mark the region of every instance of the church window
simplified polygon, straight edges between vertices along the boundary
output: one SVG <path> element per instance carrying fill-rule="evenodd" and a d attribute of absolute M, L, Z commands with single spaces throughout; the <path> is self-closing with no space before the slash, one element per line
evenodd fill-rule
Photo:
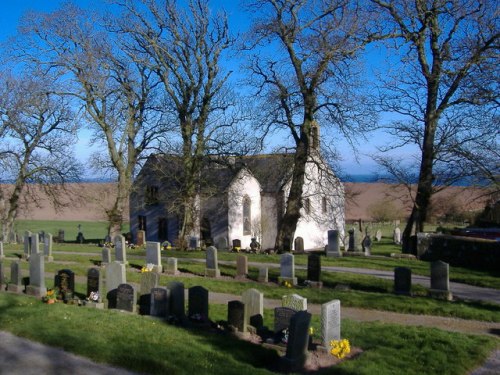
<path fill-rule="evenodd" d="M 247 196 L 246 195 L 243 199 L 243 235 L 251 235 L 251 199 Z"/>
<path fill-rule="evenodd" d="M 310 199 L 308 198 L 307 197 L 304 201 L 304 209 L 306 214 L 310 214 Z"/>
<path fill-rule="evenodd" d="M 158 186 L 147 186 L 146 189 L 146 204 L 151 205 L 157 204 L 158 202 L 158 193 L 159 189 Z"/>

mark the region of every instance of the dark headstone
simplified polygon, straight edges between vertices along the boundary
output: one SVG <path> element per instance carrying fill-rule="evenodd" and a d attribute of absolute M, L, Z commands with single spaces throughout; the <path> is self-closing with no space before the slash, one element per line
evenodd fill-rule
<path fill-rule="evenodd" d="M 62 300 L 67 301 L 72 299 L 74 294 L 75 277 L 74 272 L 68 269 L 64 269 L 57 272 L 55 278 L 55 282 L 54 284 L 59 293 L 58 298 Z"/>
<path fill-rule="evenodd" d="M 307 271 L 307 280 L 313 281 L 315 282 L 319 282 L 321 278 L 321 257 L 316 254 L 312 254 L 308 256 Z"/>
<path fill-rule="evenodd" d="M 120 310 L 131 312 L 136 312 L 137 297 L 136 292 L 133 286 L 128 284 L 120 284 L 117 289 L 116 308 Z"/>
<path fill-rule="evenodd" d="M 363 240 L 362 243 L 362 248 L 366 256 L 367 255 L 371 255 L 371 249 L 372 241 L 370 235 L 366 235 Z"/>
<path fill-rule="evenodd" d="M 170 295 L 170 315 L 180 323 L 184 322 L 185 318 L 185 301 L 184 284 L 180 282 L 174 282 L 167 283 L 167 288 L 170 292 L 169 297 Z"/>
<path fill-rule="evenodd" d="M 274 309 L 274 332 L 277 333 L 285 329 L 289 328 L 291 318 L 294 316 L 297 311 L 290 308 L 284 307 L 278 307 Z"/>
<path fill-rule="evenodd" d="M 136 245 L 138 246 L 142 246 L 146 243 L 145 242 L 146 235 L 144 230 L 138 230 L 137 232 L 137 236 Z"/>
<path fill-rule="evenodd" d="M 291 242 L 290 238 L 286 237 L 283 240 L 283 251 L 286 252 L 290 252 L 291 250 Z"/>
<path fill-rule="evenodd" d="M 239 251 L 241 248 L 241 240 L 237 239 L 235 239 L 232 241 L 233 251 Z"/>
<path fill-rule="evenodd" d="M 158 317 L 164 319 L 168 317 L 169 311 L 169 305 L 168 290 L 165 288 L 152 288 L 150 295 L 150 315 L 154 317 Z"/>
<path fill-rule="evenodd" d="M 239 332 L 243 332 L 245 329 L 245 306 L 242 302 L 234 300 L 236 301 L 228 301 L 228 324 L 236 328 Z"/>
<path fill-rule="evenodd" d="M 302 237 L 297 237 L 294 242 L 294 249 L 296 253 L 303 253 L 304 251 L 304 241 Z"/>
<path fill-rule="evenodd" d="M 397 294 L 410 295 L 411 291 L 411 269 L 406 267 L 396 267 L 394 270 L 394 292 Z"/>
<path fill-rule="evenodd" d="M 89 297 L 92 292 L 94 293 L 98 293 L 99 295 L 99 303 L 102 298 L 101 294 L 102 292 L 101 287 L 100 270 L 96 268 L 90 268 L 87 273 L 87 297 Z"/>
<path fill-rule="evenodd" d="M 12 262 L 10 267 L 11 271 L 10 276 L 10 282 L 8 285 L 8 290 L 10 291 L 19 293 L 19 292 L 23 291 L 24 287 L 23 286 L 23 280 L 21 266 L 19 262 L 20 261 L 16 261 Z"/>
<path fill-rule="evenodd" d="M 289 334 L 284 362 L 287 371 L 297 371 L 302 369 L 305 364 L 307 357 L 307 350 L 309 342 L 309 330 L 311 318 L 311 314 L 305 311 L 298 311 L 291 319 L 289 329 Z"/>
<path fill-rule="evenodd" d="M 209 294 L 208 290 L 200 286 L 197 286 L 189 288 L 188 293 L 188 316 L 191 321 L 199 322 L 204 323 L 208 322 L 209 298 Z"/>

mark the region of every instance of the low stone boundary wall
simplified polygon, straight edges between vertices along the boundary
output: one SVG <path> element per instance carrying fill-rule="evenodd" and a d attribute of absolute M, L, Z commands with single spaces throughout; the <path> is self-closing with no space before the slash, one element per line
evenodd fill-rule
<path fill-rule="evenodd" d="M 455 266 L 476 269 L 496 271 L 500 271 L 500 242 L 496 241 L 467 237 L 428 233 L 418 233 L 417 238 L 417 255 L 420 259 L 430 261 L 441 260 Z"/>

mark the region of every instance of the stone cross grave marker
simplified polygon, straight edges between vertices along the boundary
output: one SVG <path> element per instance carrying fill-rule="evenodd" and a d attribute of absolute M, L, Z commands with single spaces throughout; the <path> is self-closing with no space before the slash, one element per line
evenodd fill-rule
<path fill-rule="evenodd" d="M 294 242 L 294 249 L 296 253 L 304 253 L 304 241 L 302 237 L 297 237 Z"/>
<path fill-rule="evenodd" d="M 217 249 L 213 246 L 211 246 L 206 249 L 206 263 L 205 276 L 218 278 L 219 276 L 220 278 L 220 271 L 218 268 L 218 260 Z"/>
<path fill-rule="evenodd" d="M 146 241 L 146 263 L 149 264 L 153 264 L 153 272 L 162 273 L 163 270 L 161 260 L 161 254 L 160 243 L 158 242 L 152 242 L 148 241 L 147 243 Z"/>
<path fill-rule="evenodd" d="M 284 282 L 289 282 L 293 285 L 297 285 L 297 279 L 295 275 L 294 255 L 289 253 L 283 253 L 280 258 L 280 273 L 279 282 L 280 284 Z"/>
<path fill-rule="evenodd" d="M 54 285 L 58 289 L 59 293 L 58 298 L 65 301 L 69 301 L 73 298 L 75 286 L 75 277 L 74 272 L 68 269 L 59 270 L 55 276 Z"/>
<path fill-rule="evenodd" d="M 209 310 L 209 291 L 201 286 L 195 286 L 188 289 L 188 316 L 190 320 L 199 323 L 207 323 L 209 320 L 208 310 Z"/>
<path fill-rule="evenodd" d="M 156 287 L 151 289 L 151 293 L 150 294 L 151 298 L 150 303 L 150 316 L 166 319 L 169 313 L 169 291 L 165 288 Z"/>
<path fill-rule="evenodd" d="M 442 261 L 435 261 L 431 263 L 431 269 L 430 292 L 431 296 L 438 298 L 443 298 L 448 300 L 452 300 L 452 295 L 450 291 L 449 278 L 449 264 Z"/>
<path fill-rule="evenodd" d="M 42 297 L 46 295 L 47 290 L 45 286 L 45 278 L 44 255 L 41 253 L 32 253 L 29 260 L 30 282 L 26 289 L 26 293 L 29 295 L 33 295 L 38 297 Z"/>
<path fill-rule="evenodd" d="M 171 275 L 178 275 L 179 273 L 177 266 L 177 258 L 172 257 L 168 257 L 167 259 L 166 270 L 166 274 Z"/>
<path fill-rule="evenodd" d="M 110 263 L 106 266 L 106 290 L 107 294 L 108 308 L 116 308 L 117 296 L 117 290 L 118 286 L 122 284 L 126 284 L 126 271 L 124 263 L 114 261 Z"/>
<path fill-rule="evenodd" d="M 321 338 L 322 346 L 328 349 L 330 348 L 330 340 L 340 340 L 341 336 L 341 323 L 340 304 L 340 300 L 333 300 L 321 305 Z"/>
<path fill-rule="evenodd" d="M 236 263 L 237 273 L 236 278 L 239 279 L 244 279 L 247 277 L 248 271 L 248 260 L 247 256 L 239 254 L 236 259 Z"/>
<path fill-rule="evenodd" d="M 53 244 L 53 235 L 50 233 L 46 233 L 44 237 L 44 254 L 48 262 L 52 262 L 53 260 L 52 250 Z"/>
<path fill-rule="evenodd" d="M 139 294 L 140 292 L 139 303 L 139 313 L 142 315 L 150 315 L 151 297 L 151 289 L 158 287 L 159 281 L 159 274 L 155 272 L 142 272 L 140 282 L 140 287 Z"/>
<path fill-rule="evenodd" d="M 264 303 L 263 294 L 256 289 L 252 288 L 251 289 L 245 290 L 242 294 L 242 301 L 245 307 L 245 314 L 244 331 L 246 331 L 249 325 L 255 327 L 257 330 L 263 326 L 264 308 Z"/>
<path fill-rule="evenodd" d="M 111 249 L 108 247 L 104 246 L 102 249 L 102 264 L 106 265 L 107 264 L 111 263 Z"/>
<path fill-rule="evenodd" d="M 117 235 L 114 240 L 115 250 L 115 261 L 125 264 L 127 264 L 126 247 L 125 237 L 121 235 Z"/>
<path fill-rule="evenodd" d="M 237 331 L 241 332 L 245 332 L 245 304 L 239 301 L 235 300 L 228 302 L 228 318 L 227 316 L 228 325 L 233 326 Z"/>
<path fill-rule="evenodd" d="M 14 292 L 18 293 L 23 291 L 24 287 L 23 286 L 23 280 L 21 266 L 19 262 L 20 261 L 15 261 L 11 263 L 10 270 L 11 270 L 10 277 L 10 282 L 8 285 L 8 291 Z"/>
<path fill-rule="evenodd" d="M 285 307 L 278 307 L 274 309 L 274 333 L 278 333 L 284 330 L 285 329 L 289 328 L 291 318 L 297 311 L 293 309 Z"/>
<path fill-rule="evenodd" d="M 136 312 L 137 296 L 135 289 L 132 285 L 128 284 L 120 284 L 117 289 L 117 294 L 116 309 L 134 313 Z"/>
<path fill-rule="evenodd" d="M 326 256 L 329 257 L 340 257 L 341 255 L 340 249 L 339 232 L 338 230 L 329 230 L 328 233 L 328 243 L 326 249 Z"/>
<path fill-rule="evenodd" d="M 180 323 L 184 323 L 185 319 L 185 299 L 184 284 L 181 282 L 176 282 L 174 281 L 167 284 L 167 288 L 170 292 L 169 297 L 170 295 L 170 314 Z"/>
<path fill-rule="evenodd" d="M 258 282 L 267 283 L 268 281 L 268 267 L 262 266 L 260 268 L 259 266 Z"/>
<path fill-rule="evenodd" d="M 282 307 L 287 307 L 292 309 L 296 311 L 300 311 L 307 310 L 307 298 L 305 298 L 297 294 L 292 294 L 288 295 L 284 295 L 282 298 Z"/>
<path fill-rule="evenodd" d="M 285 371 L 293 371 L 293 372 L 301 370 L 304 366 L 307 358 L 307 352 L 309 340 L 309 330 L 311 319 L 311 314 L 305 311 L 298 311 L 291 319 L 289 329 L 289 334 L 285 357 L 284 356 Z"/>
<path fill-rule="evenodd" d="M 411 295 L 411 288 L 412 284 L 411 279 L 411 269 L 406 267 L 396 267 L 394 270 L 394 290 L 395 294 L 407 295 Z"/>

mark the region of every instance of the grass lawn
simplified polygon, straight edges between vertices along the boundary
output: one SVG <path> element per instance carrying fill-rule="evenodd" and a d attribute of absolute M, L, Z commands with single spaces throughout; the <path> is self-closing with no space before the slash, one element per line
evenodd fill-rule
<path fill-rule="evenodd" d="M 32 297 L 0 293 L 0 329 L 90 358 L 98 362 L 107 363 L 143 373 L 154 374 L 273 374 L 267 367 L 277 359 L 277 354 L 272 350 L 235 339 L 228 335 L 189 330 L 169 325 L 157 320 L 111 310 L 99 310 L 63 304 L 47 305 Z M 347 360 L 325 371 L 324 374 L 425 374 L 429 373 L 444 374 L 466 374 L 484 361 L 492 350 L 499 345 L 499 340 L 489 337 L 446 332 L 435 329 L 376 323 L 360 323 L 342 319 L 342 336 L 350 340 L 352 346 L 360 348 L 363 352 L 353 359 Z M 225 320 L 227 316 L 227 307 L 220 305 L 210 305 L 210 315 L 213 320 Z M 270 311 L 266 311 L 265 325 L 272 326 Z M 319 329 L 319 317 L 314 315 L 312 325 Z"/>

